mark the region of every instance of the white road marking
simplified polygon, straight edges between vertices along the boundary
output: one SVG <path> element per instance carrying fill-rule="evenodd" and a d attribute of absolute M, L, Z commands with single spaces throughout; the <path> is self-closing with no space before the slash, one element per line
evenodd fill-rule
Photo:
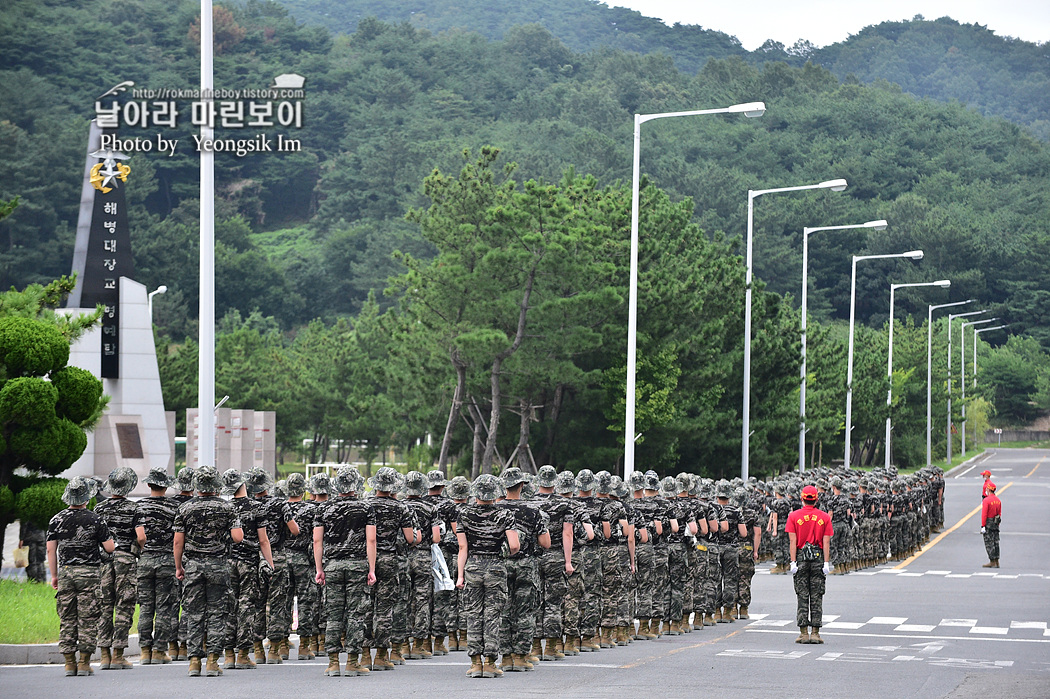
<path fill-rule="evenodd" d="M 822 629 L 822 635 L 835 636 L 869 638 L 893 638 L 914 639 L 957 640 L 989 642 L 1024 643 L 1038 643 L 1043 644 L 1050 643 L 1050 638 L 1044 639 L 1010 638 L 1000 638 L 988 636 L 942 636 L 938 635 L 920 636 L 903 634 L 855 633 L 830 631 L 825 633 Z M 795 631 L 764 628 L 757 629 L 748 627 L 745 631 L 753 633 L 795 634 Z M 1050 637 L 1050 629 L 1044 634 Z"/>
<path fill-rule="evenodd" d="M 1040 629 L 1045 631 L 1047 628 L 1047 622 L 1031 622 L 1011 621 L 1010 629 Z"/>
<path fill-rule="evenodd" d="M 983 627 L 973 626 L 968 633 L 975 634 L 1007 635 L 1009 629 L 1005 627 Z"/>
<path fill-rule="evenodd" d="M 717 654 L 719 656 L 726 657 L 749 658 L 783 659 L 796 660 L 808 655 L 809 651 L 795 651 L 761 650 L 728 649 Z"/>
<path fill-rule="evenodd" d="M 873 624 L 879 624 L 892 625 L 896 626 L 904 623 L 909 619 L 906 617 L 873 617 L 866 623 Z"/>
<path fill-rule="evenodd" d="M 971 627 L 976 626 L 978 620 L 974 619 L 942 619 L 939 626 L 954 627 Z"/>
<path fill-rule="evenodd" d="M 855 630 L 864 626 L 864 622 L 836 622 L 838 621 L 825 624 L 822 628 L 829 629 L 827 628 L 838 629 L 848 629 Z"/>
<path fill-rule="evenodd" d="M 902 624 L 894 628 L 894 631 L 907 632 L 928 632 L 932 631 L 937 627 L 934 625 L 926 625 Z"/>

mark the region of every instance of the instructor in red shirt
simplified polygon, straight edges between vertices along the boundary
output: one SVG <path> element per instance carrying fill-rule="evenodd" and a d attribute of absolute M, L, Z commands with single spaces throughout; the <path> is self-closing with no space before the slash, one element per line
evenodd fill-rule
<path fill-rule="evenodd" d="M 982 503 L 981 529 L 987 554 L 990 561 L 982 566 L 988 568 L 999 568 L 999 540 L 1001 516 L 1001 502 L 996 493 L 996 485 L 989 480 L 985 485 L 987 494 Z"/>
<path fill-rule="evenodd" d="M 790 568 L 793 576 L 794 588 L 797 598 L 797 623 L 801 632 L 795 643 L 808 644 L 823 644 L 818 630 L 822 623 L 822 599 L 825 592 L 826 577 L 830 572 L 830 541 L 833 534 L 831 515 L 816 508 L 819 492 L 814 486 L 805 486 L 801 494 L 803 507 L 791 513 L 785 526 L 789 537 Z"/>

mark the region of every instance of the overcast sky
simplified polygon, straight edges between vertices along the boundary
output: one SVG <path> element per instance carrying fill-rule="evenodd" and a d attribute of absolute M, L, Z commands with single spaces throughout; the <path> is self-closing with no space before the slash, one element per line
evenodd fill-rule
<path fill-rule="evenodd" d="M 789 46 L 802 37 L 821 47 L 844 40 L 866 26 L 883 22 L 910 19 L 919 13 L 929 20 L 947 16 L 965 24 L 977 23 L 988 27 L 998 35 L 1015 37 L 1040 44 L 1050 41 L 1050 0 L 879 0 L 875 2 L 867 0 L 748 0 L 739 4 L 722 0 L 604 0 L 607 5 L 629 7 L 649 17 L 656 17 L 668 23 L 694 24 L 736 36 L 747 50 L 754 50 L 767 39 L 772 38 Z"/>

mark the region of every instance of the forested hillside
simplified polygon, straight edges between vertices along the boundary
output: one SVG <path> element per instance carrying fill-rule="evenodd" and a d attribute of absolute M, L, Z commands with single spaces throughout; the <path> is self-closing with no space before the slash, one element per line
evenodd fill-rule
<path fill-rule="evenodd" d="M 282 438 L 368 439 L 373 448 L 443 433 L 453 392 L 459 391 L 465 423 L 453 421 L 451 452 L 477 464 L 511 453 L 518 430 L 549 461 L 573 465 L 615 461 L 621 439 L 632 115 L 766 101 L 762 119 L 730 115 L 654 122 L 642 127 L 643 265 L 640 354 L 639 454 L 662 467 L 708 462 L 729 473 L 739 461 L 744 235 L 747 190 L 848 179 L 847 191 L 763 197 L 755 205 L 756 318 L 754 448 L 756 469 L 788 464 L 797 428 L 798 314 L 802 227 L 888 219 L 888 231 L 821 233 L 810 242 L 811 442 L 830 445 L 840 437 L 845 343 L 838 323 L 848 316 L 850 255 L 922 248 L 922 263 L 876 263 L 861 268 L 858 297 L 864 357 L 858 358 L 857 439 L 876 450 L 885 416 L 885 331 L 889 283 L 951 278 L 951 292 L 901 292 L 897 301 L 902 382 L 924 364 L 926 304 L 972 298 L 1021 333 L 1050 348 L 1050 220 L 1050 148 L 1023 128 L 952 103 L 917 99 L 886 81 L 865 85 L 820 67 L 729 56 L 684 72 L 667 55 L 643 55 L 610 45 L 579 53 L 537 23 L 508 28 L 498 41 L 470 31 L 441 32 L 364 18 L 348 36 L 301 23 L 276 2 L 253 1 L 217 6 L 215 86 L 228 89 L 262 88 L 286 72 L 307 77 L 301 153 L 217 156 L 217 303 L 221 326 L 219 384 L 236 407 L 277 408 Z M 88 124 L 96 97 L 125 79 L 147 88 L 193 88 L 199 79 L 195 1 L 91 0 L 76 4 L 16 0 L 0 18 L 0 150 L 10 173 L 0 184 L 0 202 L 19 196 L 21 205 L 0 224 L 0 285 L 20 287 L 69 272 Z M 163 355 L 167 407 L 183 409 L 195 400 L 198 174 L 196 153 L 186 145 L 173 156 L 134 154 L 128 188 L 137 279 L 170 291 L 156 300 L 155 321 L 172 350 Z M 901 386 L 893 408 L 901 418 L 900 459 L 914 464 L 923 444 L 915 385 Z M 1037 366 L 1038 346 L 1026 345 L 1000 367 Z M 519 343 L 499 344 L 520 334 L 507 315 L 520 307 L 533 313 Z M 1024 395 L 1050 395 L 1039 372 L 1024 377 Z M 163 135 L 191 143 L 187 119 Z"/>

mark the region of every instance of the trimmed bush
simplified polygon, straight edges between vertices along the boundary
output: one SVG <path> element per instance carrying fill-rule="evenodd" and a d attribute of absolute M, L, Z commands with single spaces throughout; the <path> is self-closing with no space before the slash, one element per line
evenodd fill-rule
<path fill-rule="evenodd" d="M 16 506 L 20 517 L 31 522 L 39 528 L 46 530 L 52 517 L 59 512 L 67 507 L 61 498 L 68 481 L 61 478 L 54 478 L 44 480 L 23 490 L 17 497 Z"/>
<path fill-rule="evenodd" d="M 68 341 L 54 325 L 33 319 L 16 317 L 0 318 L 0 362 L 6 366 L 8 376 L 41 376 L 62 369 L 68 361 L 70 348 Z"/>
<path fill-rule="evenodd" d="M 25 427 L 44 428 L 56 420 L 56 407 L 59 397 L 59 389 L 43 378 L 22 377 L 9 380 L 0 391 L 0 422 L 6 423 L 10 422 Z"/>
<path fill-rule="evenodd" d="M 67 418 L 72 422 L 79 425 L 91 417 L 97 407 L 103 391 L 102 382 L 89 371 L 76 367 L 69 366 L 52 374 L 51 379 L 52 384 L 57 388 L 59 395 L 56 410 L 58 416 Z"/>

